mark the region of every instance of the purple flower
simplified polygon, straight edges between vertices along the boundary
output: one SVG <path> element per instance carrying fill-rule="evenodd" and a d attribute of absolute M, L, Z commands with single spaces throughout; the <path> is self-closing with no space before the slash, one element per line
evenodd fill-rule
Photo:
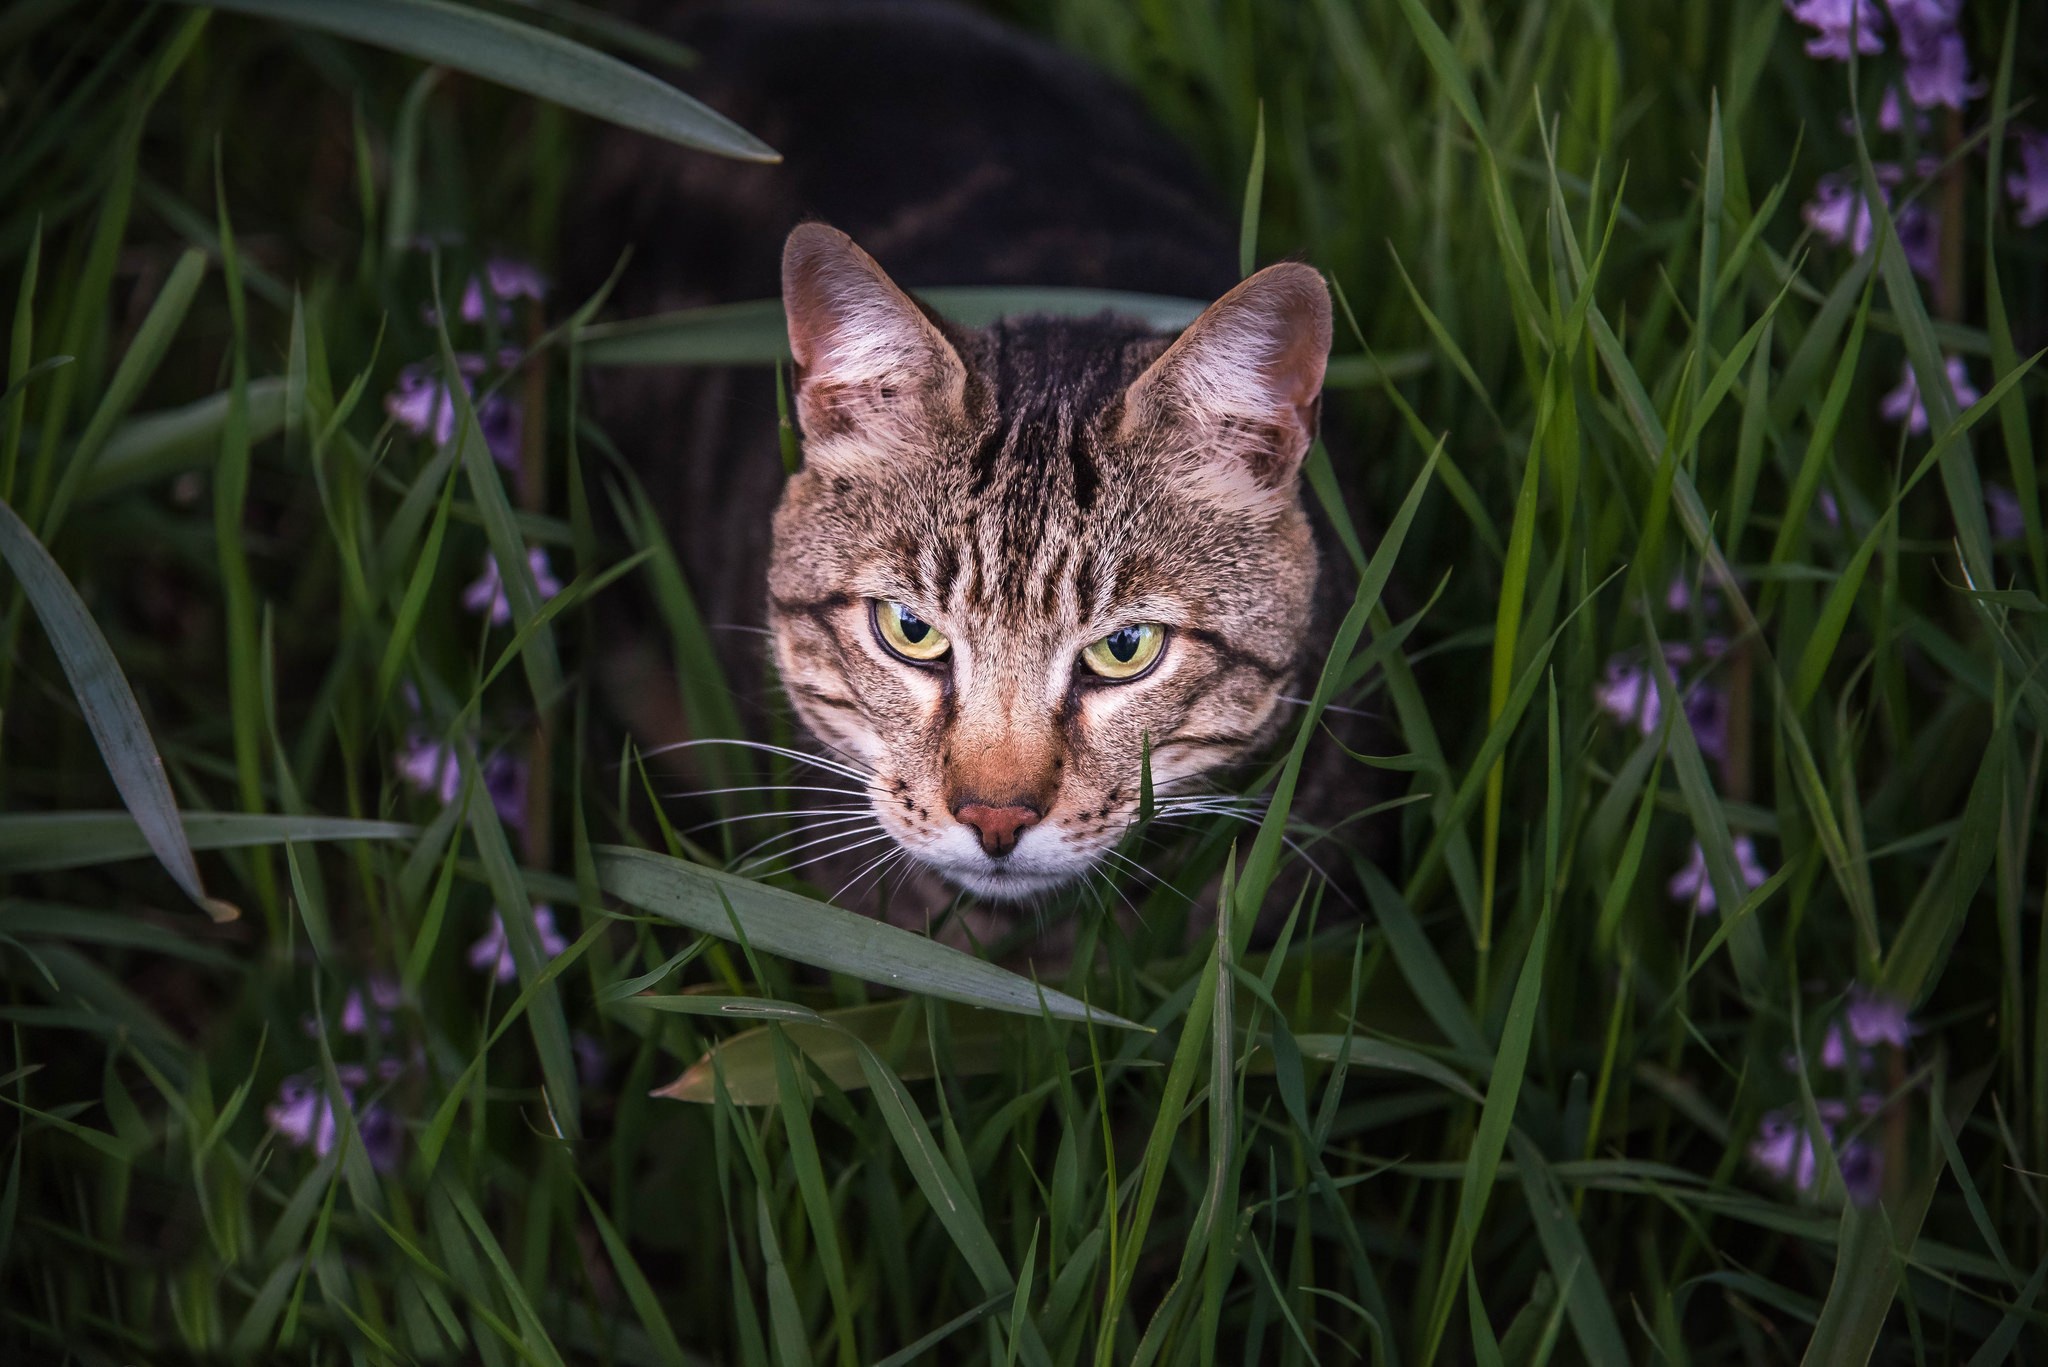
<path fill-rule="evenodd" d="M 358 1135 L 373 1168 L 380 1173 L 395 1171 L 399 1163 L 403 1132 L 402 1127 L 396 1117 L 384 1107 L 374 1104 L 365 1108 L 357 1117 Z"/>
<path fill-rule="evenodd" d="M 497 626 L 511 622 L 511 609 L 495 556 L 486 555 L 484 573 L 465 589 L 462 602 L 470 611 L 487 614 L 489 621 Z M 542 600 L 550 599 L 561 591 L 562 585 L 553 575 L 544 547 L 531 547 L 527 553 L 528 565 Z"/>
<path fill-rule="evenodd" d="M 470 947 L 468 960 L 473 969 L 491 972 L 500 983 L 511 983 L 516 976 L 517 970 L 501 915 L 493 911 L 491 929 Z M 567 950 L 567 942 L 556 928 L 551 907 L 547 904 L 535 904 L 532 909 L 535 933 L 543 956 L 550 960 Z"/>
<path fill-rule="evenodd" d="M 477 410 L 477 418 L 487 447 L 495 462 L 506 469 L 516 471 L 520 468 L 523 449 L 523 409 L 518 401 L 499 394 L 493 394 L 485 399 Z"/>
<path fill-rule="evenodd" d="M 480 323 L 485 319 L 487 306 L 483 286 L 478 277 L 472 276 L 468 280 L 458 306 L 458 314 L 464 322 Z M 497 312 L 497 319 L 501 324 L 510 321 L 510 309 L 502 306 Z"/>
<path fill-rule="evenodd" d="M 1595 687 L 1595 704 L 1619 721 L 1637 726 L 1645 735 L 1654 732 L 1661 717 L 1661 700 L 1646 668 L 1625 664 L 1619 656 L 1608 662 L 1603 681 Z"/>
<path fill-rule="evenodd" d="M 539 301 L 545 298 L 548 287 L 545 278 L 530 264 L 511 257 L 491 257 L 486 264 L 486 273 L 492 293 L 501 299 L 526 298 Z"/>
<path fill-rule="evenodd" d="M 1933 284 L 1939 277 L 1939 219 L 1917 204 L 1910 204 L 1900 211 L 1894 220 L 1903 254 L 1910 268 L 1924 280 Z"/>
<path fill-rule="evenodd" d="M 1883 1167 L 1881 1151 L 1860 1140 L 1847 1143 L 1838 1154 L 1838 1163 L 1845 1189 L 1850 1200 L 1860 1206 L 1870 1206 L 1876 1203 L 1881 1188 Z"/>
<path fill-rule="evenodd" d="M 1802 217 L 1815 233 L 1836 245 L 1846 245 L 1859 256 L 1868 249 L 1873 235 L 1872 210 L 1861 190 L 1841 175 L 1824 175 L 1816 184 L 1814 198 L 1802 209 Z"/>
<path fill-rule="evenodd" d="M 266 1120 L 292 1147 L 312 1149 L 318 1158 L 333 1153 L 339 1132 L 338 1110 L 333 1099 L 309 1073 L 286 1078 L 280 1085 L 277 1100 L 265 1109 Z M 381 1106 L 371 1104 L 356 1115 L 357 1130 L 374 1169 L 387 1173 L 397 1166 L 402 1130 L 396 1118 Z M 345 1081 L 341 1089 L 341 1106 L 353 1110 L 355 1103 L 353 1090 Z"/>
<path fill-rule="evenodd" d="M 2024 534 L 2025 527 L 2023 511 L 2018 498 L 2013 491 L 2001 485 L 1993 483 L 1985 485 L 1985 499 L 1992 532 L 1995 537 L 2002 540 L 2016 539 Z"/>
<path fill-rule="evenodd" d="M 397 377 L 397 387 L 385 398 L 385 408 L 388 415 L 402 427 L 418 436 L 431 436 L 436 445 L 445 445 L 453 435 L 456 417 L 456 409 L 449 389 L 439 376 L 423 362 L 403 368 Z"/>
<path fill-rule="evenodd" d="M 1696 914 L 1705 915 L 1718 910 L 1718 900 L 1714 890 L 1702 846 L 1694 841 L 1688 862 L 1667 884 L 1668 895 L 1675 900 L 1691 906 Z M 1760 887 L 1769 876 L 1761 864 L 1752 838 L 1746 834 L 1733 837 L 1733 848 L 1739 875 L 1748 889 Z"/>
<path fill-rule="evenodd" d="M 1960 34 L 1950 31 L 1936 36 L 1921 44 L 1908 43 L 1902 32 L 1901 47 L 1907 59 L 1905 78 L 1909 95 L 1915 106 L 1926 107 L 1941 105 L 1960 110 L 1982 90 L 1972 83 L 1964 41 Z"/>
<path fill-rule="evenodd" d="M 1967 54 L 1963 38 L 1955 28 L 1962 0 L 1889 0 L 1904 62 L 1907 96 L 1914 105 L 1923 108 L 1939 105 L 1960 109 L 1979 92 L 1970 84 Z"/>
<path fill-rule="evenodd" d="M 452 747 L 428 740 L 416 733 L 409 737 L 394 766 L 399 777 L 419 792 L 436 796 L 444 805 L 454 801 L 460 793 L 462 780 L 458 756 Z M 514 756 L 499 751 L 483 760 L 480 777 L 500 819 L 517 829 L 524 830 L 528 773 L 526 764 Z"/>
<path fill-rule="evenodd" d="M 1817 505 L 1824 520 L 1830 527 L 1839 527 L 1841 523 L 1840 511 L 1837 499 L 1831 491 L 1823 489 L 1817 495 Z"/>
<path fill-rule="evenodd" d="M 1633 726 L 1646 736 L 1656 732 L 1661 722 L 1662 699 L 1648 667 L 1629 664 L 1621 656 L 1609 660 L 1602 681 L 1594 687 L 1595 705 L 1619 722 Z M 1684 714 L 1702 752 L 1717 760 L 1725 758 L 1728 735 L 1728 707 L 1724 691 L 1698 681 L 1681 692 Z M 1694 657 L 1693 647 L 1680 641 L 1665 648 L 1666 666 L 1688 664 Z M 1703 653 L 1710 657 L 1721 654 L 1718 638 L 1711 638 L 1702 645 Z"/>
<path fill-rule="evenodd" d="M 452 748 L 414 733 L 400 750 L 394 766 L 398 776 L 417 791 L 436 795 L 444 805 L 454 801 L 460 790 L 461 780 L 457 758 Z"/>
<path fill-rule="evenodd" d="M 1757 1137 L 1748 1148 L 1749 1157 L 1761 1169 L 1780 1180 L 1787 1181 L 1803 1192 L 1811 1190 L 1816 1179 L 1818 1167 L 1816 1150 L 1810 1132 L 1781 1112 L 1772 1110 L 1760 1119 Z"/>
<path fill-rule="evenodd" d="M 1869 1047 L 1881 1042 L 1900 1048 L 1906 1047 L 1914 1030 L 1904 1004 L 1896 999 L 1852 987 L 1845 1014 L 1850 1033 L 1859 1045 Z"/>
<path fill-rule="evenodd" d="M 399 984 L 387 975 L 374 974 L 368 979 L 367 992 L 360 988 L 351 988 L 344 998 L 340 1024 L 344 1034 L 359 1035 L 368 1032 L 374 1019 L 377 1033 L 388 1033 L 392 1027 L 391 1013 L 399 1006 L 402 998 Z"/>
<path fill-rule="evenodd" d="M 518 298 L 544 299 L 547 288 L 545 279 L 529 264 L 508 257 L 494 257 L 487 260 L 483 279 L 472 275 L 467 282 L 459 307 L 460 315 L 465 322 L 480 323 L 486 316 L 486 282 L 490 296 L 502 303 L 496 315 L 500 323 L 510 321 L 510 310 L 502 304 Z"/>
<path fill-rule="evenodd" d="M 509 753 L 499 752 L 490 756 L 483 762 L 482 777 L 485 788 L 500 819 L 523 833 L 526 824 L 529 771 L 526 762 Z"/>
<path fill-rule="evenodd" d="M 293 1076 L 281 1082 L 277 1100 L 265 1109 L 266 1120 L 294 1147 L 313 1147 L 316 1155 L 324 1157 L 332 1151 L 337 1124 L 332 1104 L 326 1093 L 304 1076 Z"/>
<path fill-rule="evenodd" d="M 2030 227 L 2048 220 L 2048 135 L 2031 129 L 2014 129 L 2020 144 L 2021 169 L 2009 175 L 2006 182 L 2008 193 L 2018 206 L 2017 220 L 2020 227 Z"/>
<path fill-rule="evenodd" d="M 1786 7 L 1795 21 L 1816 30 L 1816 35 L 1806 42 L 1806 51 L 1811 57 L 1846 61 L 1850 59 L 1852 41 L 1855 50 L 1869 56 L 1881 52 L 1883 45 L 1879 32 L 1881 14 L 1873 0 L 1786 0 Z"/>
<path fill-rule="evenodd" d="M 1816 184 L 1814 197 L 1802 210 L 1803 219 L 1817 235 L 1837 246 L 1846 246 L 1858 256 L 1867 251 L 1874 237 L 1875 221 L 1871 202 L 1849 174 L 1825 174 Z M 1911 268 L 1924 279 L 1934 280 L 1939 270 L 1939 225 L 1935 217 L 1916 204 L 1901 209 L 1894 220 L 1902 250 Z M 1903 167 L 1881 162 L 1875 168 L 1880 184 L 1879 194 L 1889 208 L 1892 193 L 1883 186 L 1900 184 L 1905 178 Z"/>
<path fill-rule="evenodd" d="M 1667 588 L 1665 599 L 1665 604 L 1668 610 L 1674 613 L 1683 613 L 1690 608 L 1693 598 L 1690 583 L 1682 576 L 1674 576 Z"/>
<path fill-rule="evenodd" d="M 1881 132 L 1897 133 L 1906 129 L 1908 121 L 1905 115 L 1906 104 L 1902 99 L 1897 86 L 1888 86 L 1881 100 L 1878 115 L 1878 126 Z M 1926 116 L 1916 109 L 1911 120 L 1911 126 L 1914 132 L 1923 135 L 1929 131 L 1930 124 Z"/>
<path fill-rule="evenodd" d="M 385 411 L 399 425 L 417 436 L 431 436 L 436 445 L 445 445 L 453 436 L 456 419 L 456 408 L 450 388 L 443 380 L 438 363 L 420 362 L 402 368 L 397 378 L 397 386 L 385 399 Z M 475 353 L 458 353 L 455 358 L 458 378 L 466 395 L 474 393 L 473 380 L 487 368 L 485 358 Z"/>
<path fill-rule="evenodd" d="M 1916 434 L 1926 432 L 1929 426 L 1928 414 L 1919 394 L 1915 373 L 1909 360 L 1904 366 L 1900 384 L 1884 396 L 1880 408 L 1881 415 L 1892 422 L 1905 421 L 1908 431 Z M 1971 383 L 1964 362 L 1959 358 L 1951 357 L 1946 360 L 1946 369 L 1953 397 L 1959 408 L 1967 408 L 1981 397 Z"/>
<path fill-rule="evenodd" d="M 1701 683 L 1693 686 L 1684 696 L 1684 712 L 1698 747 L 1703 754 L 1717 761 L 1726 761 L 1729 726 L 1729 710 L 1727 696 L 1723 690 Z"/>
<path fill-rule="evenodd" d="M 1760 1119 L 1756 1139 L 1747 1147 L 1748 1156 L 1759 1169 L 1805 1193 L 1813 1191 L 1819 1176 L 1818 1151 L 1813 1133 L 1787 1113 L 1773 1110 Z M 1882 1167 L 1881 1155 L 1863 1141 L 1850 1141 L 1835 1154 L 1848 1198 L 1860 1205 L 1874 1203 L 1881 1183 Z M 1826 1103 L 1822 1103 L 1821 1140 L 1833 1146 L 1834 1126 L 1825 1119 Z"/>

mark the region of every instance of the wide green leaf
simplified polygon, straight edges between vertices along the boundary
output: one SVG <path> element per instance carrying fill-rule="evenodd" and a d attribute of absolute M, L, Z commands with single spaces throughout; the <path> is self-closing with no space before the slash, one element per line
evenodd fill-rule
<path fill-rule="evenodd" d="M 684 861 L 621 846 L 599 846 L 596 852 L 598 879 L 604 890 L 632 905 L 719 938 L 736 939 L 735 924 L 753 949 L 883 985 L 978 1007 L 1036 1016 L 1043 1010 L 1056 1018 L 1136 1029 L 1135 1025 L 1007 970 L 917 934 L 785 891 Z"/>
<path fill-rule="evenodd" d="M 568 39 L 496 14 L 436 0 L 208 0 L 212 7 L 293 24 L 396 51 L 470 74 L 683 145 L 747 161 L 776 162 L 780 154 L 727 118 L 638 68 Z"/>
<path fill-rule="evenodd" d="M 144 826 L 131 813 L 119 811 L 73 811 L 0 815 L 0 870 L 17 873 L 90 866 L 144 856 L 154 851 Z M 183 841 L 191 849 L 222 849 L 323 841 L 408 839 L 419 831 L 407 823 L 312 816 L 204 812 L 181 814 Z"/>
<path fill-rule="evenodd" d="M 13 570 L 45 630 L 112 777 L 145 842 L 182 891 L 217 920 L 232 920 L 240 914 L 236 906 L 207 894 L 186 838 L 165 769 L 133 692 L 90 612 L 43 545 L 5 502 L 0 502 L 0 554 Z"/>

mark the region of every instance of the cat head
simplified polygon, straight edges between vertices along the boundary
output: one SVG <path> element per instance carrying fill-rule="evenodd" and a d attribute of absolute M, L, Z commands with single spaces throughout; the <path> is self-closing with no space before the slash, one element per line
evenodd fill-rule
<path fill-rule="evenodd" d="M 984 330 L 959 329 L 921 307 L 843 233 L 812 223 L 790 234 L 783 275 L 804 459 L 775 513 L 769 615 L 780 676 L 800 719 L 821 741 L 868 772 L 867 796 L 883 829 L 915 858 L 981 896 L 1011 900 L 1047 890 L 1085 873 L 1137 816 L 1147 751 L 1156 792 L 1165 794 L 1249 753 L 1274 729 L 1308 629 L 1317 556 L 1299 495 L 1298 470 L 1313 438 L 1330 336 L 1330 300 L 1320 275 L 1303 264 L 1278 264 L 1247 278 L 1174 339 L 1124 319 L 1011 319 Z"/>

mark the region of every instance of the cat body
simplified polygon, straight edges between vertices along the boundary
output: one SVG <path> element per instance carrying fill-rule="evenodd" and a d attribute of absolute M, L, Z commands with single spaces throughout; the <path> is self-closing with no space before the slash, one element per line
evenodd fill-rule
<path fill-rule="evenodd" d="M 1296 474 L 1314 431 L 1329 330 L 1328 292 L 1309 267 L 1282 264 L 1238 284 L 1229 224 L 1188 160 L 1123 91 L 1076 61 L 977 16 L 937 4 L 756 5 L 691 12 L 663 29 L 697 49 L 708 78 L 682 84 L 780 149 L 782 167 L 742 166 L 613 132 L 596 149 L 583 215 L 568 239 L 592 280 L 631 246 L 614 301 L 632 316 L 782 293 L 789 317 L 803 468 L 784 481 L 770 377 L 741 369 L 603 372 L 594 378 L 595 413 L 655 498 L 707 620 L 768 629 L 771 653 L 747 630 L 724 635 L 727 674 L 740 701 L 761 697 L 766 652 L 797 716 L 925 885 L 913 919 L 951 895 L 928 874 L 997 902 L 1035 896 L 1087 872 L 1138 814 L 1144 765 L 1167 798 L 1255 751 L 1277 726 L 1309 641 L 1319 565 Z M 1012 318 L 983 329 L 958 328 L 918 302 L 905 286 L 1076 285 L 1221 300 L 1176 339 L 1128 318 Z M 681 736 L 657 650 L 644 634 L 614 658 L 612 684 L 643 744 Z"/>

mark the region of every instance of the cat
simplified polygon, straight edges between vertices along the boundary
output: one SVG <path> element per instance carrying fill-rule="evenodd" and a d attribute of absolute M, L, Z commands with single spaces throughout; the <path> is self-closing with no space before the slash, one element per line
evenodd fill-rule
<path fill-rule="evenodd" d="M 680 83 L 781 150 L 782 166 L 745 166 L 611 132 L 597 146 L 568 240 L 588 286 L 632 248 L 611 300 L 617 313 L 639 314 L 781 293 L 787 313 L 802 467 L 784 481 L 771 376 L 743 369 L 593 372 L 595 416 L 652 495 L 708 620 L 769 633 L 726 632 L 721 645 L 737 701 L 763 696 L 766 658 L 816 748 L 824 786 L 860 796 L 845 845 L 926 873 L 898 888 L 893 910 L 926 917 L 960 887 L 995 905 L 1038 897 L 1094 869 L 1138 814 L 1146 755 L 1162 801 L 1258 751 L 1276 730 L 1312 647 L 1321 573 L 1298 471 L 1315 433 L 1331 327 L 1328 289 L 1310 266 L 1284 262 L 1239 281 L 1228 217 L 1187 156 L 1122 89 L 1073 58 L 975 14 L 937 3 L 751 5 L 658 12 L 661 29 L 697 50 L 705 76 Z M 1010 317 L 982 330 L 957 327 L 915 299 L 919 285 L 1083 285 L 1217 300 L 1177 338 L 1125 317 Z M 686 735 L 652 631 L 622 631 L 607 674 L 633 729 L 649 747 Z"/>

